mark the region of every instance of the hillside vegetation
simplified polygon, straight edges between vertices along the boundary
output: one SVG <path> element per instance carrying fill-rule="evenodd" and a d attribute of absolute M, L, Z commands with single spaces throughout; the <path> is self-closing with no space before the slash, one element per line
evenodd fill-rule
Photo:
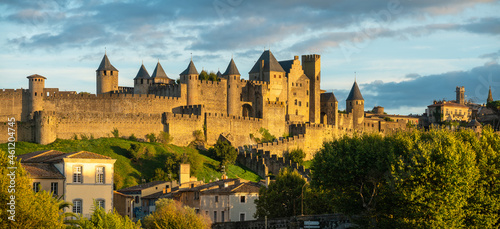
<path fill-rule="evenodd" d="M 178 166 L 182 162 L 191 164 L 191 175 L 196 177 L 200 180 L 207 182 L 211 180 L 220 179 L 222 175 L 218 170 L 220 162 L 208 157 L 204 153 L 192 148 L 175 146 L 170 144 L 165 146 L 159 143 L 140 142 L 118 138 L 98 138 L 100 139 L 77 140 L 63 140 L 59 139 L 52 143 L 47 145 L 25 142 L 16 142 L 16 155 L 20 155 L 36 151 L 47 150 L 56 150 L 64 152 L 87 151 L 107 156 L 116 159 L 115 166 L 114 184 L 116 189 L 120 189 L 155 180 L 160 180 L 177 179 L 178 175 Z M 226 170 L 228 177 L 233 178 L 239 177 L 248 180 L 256 182 L 262 178 L 244 166 L 237 164 L 228 166 Z M 0 148 L 7 149 L 6 144 L 0 144 Z"/>

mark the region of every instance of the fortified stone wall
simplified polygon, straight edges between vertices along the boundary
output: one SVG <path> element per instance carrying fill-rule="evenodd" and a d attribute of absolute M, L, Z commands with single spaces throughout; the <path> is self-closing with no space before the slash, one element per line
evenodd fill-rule
<path fill-rule="evenodd" d="M 297 216 L 286 218 L 278 218 L 263 220 L 265 219 L 258 220 L 246 221 L 230 222 L 226 222 L 216 223 L 212 224 L 212 229 L 253 229 L 257 228 L 280 229 L 298 229 L 307 228 L 306 222 L 313 225 L 307 225 L 311 228 L 334 229 L 338 229 L 355 228 L 355 226 L 350 222 L 348 217 L 340 214 L 336 214 L 310 215 L 300 216 L 298 213 Z M 307 214 L 306 212 L 303 213 Z"/>
<path fill-rule="evenodd" d="M 15 129 L 10 131 L 15 133 L 16 142 L 19 141 L 26 141 L 30 142 L 34 141 L 33 136 L 34 126 L 34 122 L 32 121 L 25 122 L 17 121 L 15 125 L 12 127 L 8 125 L 8 122 L 0 122 L 0 143 L 3 143 L 8 142 L 8 138 L 12 136 L 9 135 L 9 128 Z"/>
<path fill-rule="evenodd" d="M 282 102 L 275 102 L 267 101 L 264 105 L 264 117 L 265 115 L 264 124 L 264 128 L 268 129 L 271 134 L 278 137 L 288 134 L 288 129 L 285 122 L 284 118 L 286 117 L 286 113 L 285 104 Z"/>
<path fill-rule="evenodd" d="M 200 104 L 204 104 L 206 112 L 210 113 L 214 113 L 227 112 L 227 81 L 224 80 L 220 81 L 212 81 L 200 80 L 198 88 L 199 92 L 198 101 Z"/>
<path fill-rule="evenodd" d="M 165 131 L 169 133 L 172 138 L 173 136 L 172 144 L 186 146 L 195 139 L 194 131 L 198 130 L 203 131 L 204 121 L 203 116 L 187 114 L 180 114 L 166 113 L 164 116 Z"/>
<path fill-rule="evenodd" d="M 44 97 L 44 111 L 65 112 L 69 111 L 77 113 L 87 113 L 91 112 L 106 113 L 141 114 L 139 113 L 160 114 L 167 112 L 171 112 L 173 108 L 180 106 L 186 105 L 185 98 L 157 96 L 153 95 L 137 94 L 101 94 L 97 95 L 91 94 L 82 94 L 66 95 L 58 93 L 54 95 Z"/>
<path fill-rule="evenodd" d="M 339 135 L 339 131 L 333 126 L 321 124 L 312 124 L 306 123 L 308 124 L 290 124 L 290 135 L 295 136 L 299 135 L 303 135 L 304 137 L 302 148 L 306 154 L 305 160 L 309 160 L 313 158 L 315 153 L 322 147 L 324 142 L 332 141 L 334 139 Z"/>
<path fill-rule="evenodd" d="M 8 118 L 14 117 L 18 121 L 27 121 L 28 118 L 29 96 L 30 95 L 29 90 L 23 89 L 4 89 L 0 91 L 0 122 L 6 122 Z"/>
<path fill-rule="evenodd" d="M 118 129 L 120 137 L 128 137 L 133 134 L 140 139 L 145 139 L 147 134 L 153 133 L 158 134 L 162 131 L 165 131 L 162 122 L 162 114 L 124 114 L 94 113 L 67 112 L 69 113 L 40 111 L 35 113 L 35 140 L 43 144 L 47 144 L 54 141 L 56 138 L 65 139 L 70 139 L 76 137 L 81 138 L 82 136 L 98 138 L 103 137 L 113 137 L 112 132 L 115 128 Z"/>
<path fill-rule="evenodd" d="M 306 153 L 306 158 L 309 158 L 309 154 L 313 154 L 312 153 L 307 151 L 304 147 L 306 143 L 305 138 L 303 134 L 302 134 L 294 136 L 272 142 L 264 143 L 258 143 L 260 144 L 250 146 L 252 149 L 268 151 L 273 155 L 276 155 L 280 157 L 283 157 L 288 153 L 295 149 L 299 148 L 303 149 Z"/>
<path fill-rule="evenodd" d="M 235 116 L 231 116 L 226 114 L 216 113 L 205 113 L 206 125 L 206 131 L 207 143 L 211 145 L 216 143 L 221 133 L 226 134 L 231 134 L 232 144 L 236 146 L 253 144 L 254 141 L 250 138 L 250 134 L 258 133 L 258 130 L 262 127 L 266 128 L 266 126 L 263 126 L 263 120 L 261 119 L 247 117 Z"/>
<path fill-rule="evenodd" d="M 289 168 L 296 171 L 305 179 L 310 180 L 310 170 L 303 167 L 291 161 L 273 154 L 269 151 L 265 151 L 261 150 L 244 148 L 240 146 L 237 160 L 239 162 L 252 170 L 262 177 L 266 177 L 270 174 L 277 175 L 281 169 L 285 168 Z"/>

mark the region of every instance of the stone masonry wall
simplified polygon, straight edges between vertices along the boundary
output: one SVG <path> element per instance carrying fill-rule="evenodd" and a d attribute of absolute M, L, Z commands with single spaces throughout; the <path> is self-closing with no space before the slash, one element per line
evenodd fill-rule
<path fill-rule="evenodd" d="M 69 112 L 71 113 L 41 111 L 36 113 L 35 118 L 36 125 L 35 136 L 35 141 L 45 144 L 52 142 L 57 138 L 64 139 L 70 139 L 75 137 L 75 134 L 79 139 L 83 136 L 98 138 L 103 137 L 112 137 L 112 132 L 115 128 L 119 130 L 120 137 L 128 137 L 133 134 L 140 139 L 145 139 L 146 135 L 152 133 L 159 134 L 164 128 L 161 114 L 117 114 L 95 113 L 81 113 Z"/>
<path fill-rule="evenodd" d="M 65 112 L 69 111 L 77 113 L 79 112 L 84 113 L 94 112 L 103 113 L 109 113 L 138 114 L 142 113 L 157 114 L 161 114 L 165 112 L 171 112 L 173 108 L 180 106 L 186 105 L 185 98 L 149 95 L 129 94 L 102 94 L 98 95 L 88 94 L 65 95 L 58 94 L 50 96 L 44 96 L 44 111 Z"/>

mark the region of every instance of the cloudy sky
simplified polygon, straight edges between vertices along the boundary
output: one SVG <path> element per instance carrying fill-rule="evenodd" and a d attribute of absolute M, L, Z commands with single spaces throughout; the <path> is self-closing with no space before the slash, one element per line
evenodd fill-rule
<path fill-rule="evenodd" d="M 244 79 L 263 50 L 270 49 L 279 60 L 292 59 L 294 55 L 322 54 L 322 89 L 335 92 L 341 110 L 345 107 L 345 99 L 353 83 L 355 76 L 364 96 L 367 110 L 374 106 L 384 106 L 388 112 L 399 114 L 420 113 L 435 99 L 455 99 L 455 86 L 465 86 L 467 98 L 479 103 L 485 103 L 489 85 L 492 89 L 494 99 L 500 99 L 500 15 L 500 1 L 488 0 L 375 0 L 364 1 L 344 0 L 319 1 L 275 0 L 269 1 L 251 0 L 145 1 L 75 1 L 53 0 L 42 1 L 2 0 L 0 4 L 0 88 L 28 88 L 27 76 L 35 73 L 47 77 L 46 87 L 95 93 L 95 72 L 106 49 L 109 59 L 119 71 L 119 86 L 131 86 L 142 61 L 151 75 L 158 59 L 171 78 L 177 78 L 186 67 L 191 56 L 198 70 L 224 71 L 232 55 Z"/>

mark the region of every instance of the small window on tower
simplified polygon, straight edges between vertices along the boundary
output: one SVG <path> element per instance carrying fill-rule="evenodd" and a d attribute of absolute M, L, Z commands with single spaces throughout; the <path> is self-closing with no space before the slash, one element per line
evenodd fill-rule
<path fill-rule="evenodd" d="M 274 75 L 274 78 L 276 78 L 276 75 Z"/>
<path fill-rule="evenodd" d="M 103 71 L 104 75 L 107 75 L 107 71 Z"/>

